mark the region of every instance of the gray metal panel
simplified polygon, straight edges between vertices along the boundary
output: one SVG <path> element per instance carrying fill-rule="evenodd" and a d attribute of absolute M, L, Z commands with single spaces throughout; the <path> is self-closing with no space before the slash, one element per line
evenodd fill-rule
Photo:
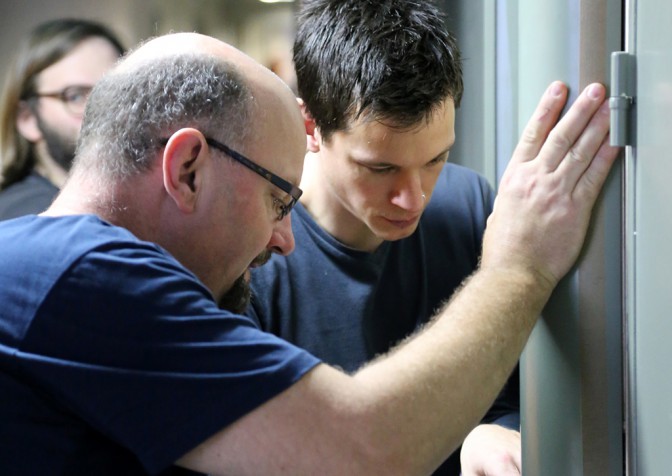
<path fill-rule="evenodd" d="M 450 155 L 450 161 L 472 168 L 486 177 L 492 186 L 496 186 L 495 163 L 495 14 L 496 9 L 495 0 L 466 1 L 462 0 L 445 0 L 438 3 L 447 14 L 448 26 L 457 38 L 463 58 L 463 70 L 465 89 L 461 105 L 457 110 L 455 123 L 456 141 Z"/>
<path fill-rule="evenodd" d="M 623 471 L 622 429 L 621 316 L 621 178 L 618 166 L 610 177 L 595 211 L 588 239 L 577 266 L 556 290 L 534 331 L 521 361 L 522 399 L 523 466 L 525 475 L 620 475 Z M 609 82 L 609 51 L 620 49 L 620 2 L 616 0 L 570 0 L 566 2 L 522 0 L 518 4 L 518 71 L 519 125 L 525 124 L 541 94 L 553 79 L 562 79 L 571 86 L 571 100 L 591 81 Z"/>
<path fill-rule="evenodd" d="M 629 429 L 629 475 L 654 476 L 670 474 L 672 466 L 672 378 L 670 370 L 672 359 L 672 262 L 672 214 L 668 208 L 672 199 L 672 161 L 670 143 L 670 112 L 672 108 L 672 33 L 672 3 L 668 0 L 640 0 L 633 2 L 635 31 L 628 43 L 631 51 L 634 44 L 637 64 L 637 146 L 628 160 L 628 190 L 631 194 L 628 210 L 628 291 L 630 378 L 631 395 Z"/>
<path fill-rule="evenodd" d="M 496 12 L 496 170 L 497 182 L 498 184 L 516 145 L 520 129 L 518 123 L 518 56 L 517 52 L 518 44 L 518 0 L 498 0 Z"/>

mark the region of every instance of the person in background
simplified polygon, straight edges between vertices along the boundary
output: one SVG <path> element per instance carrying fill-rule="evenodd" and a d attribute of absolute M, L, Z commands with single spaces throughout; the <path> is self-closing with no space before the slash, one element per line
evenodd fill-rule
<path fill-rule="evenodd" d="M 478 265 L 486 221 L 492 210 L 494 191 L 485 179 L 469 169 L 447 162 L 455 137 L 455 112 L 463 93 L 462 65 L 457 42 L 446 28 L 442 13 L 433 3 L 402 0 L 313 0 L 300 3 L 293 53 L 298 85 L 307 131 L 307 153 L 301 188 L 305 191 L 291 219 L 297 250 L 289 256 L 275 255 L 267 266 L 252 271 L 253 301 L 248 313 L 266 330 L 300 346 L 330 364 L 352 373 L 426 324 Z M 485 426 L 472 437 L 480 465 L 500 464 L 520 465 L 519 379 L 517 367 L 483 422 Z M 460 458 L 457 450 L 435 474 L 459 475 Z"/>
<path fill-rule="evenodd" d="M 72 162 L 87 97 L 96 81 L 113 66 L 123 52 L 121 43 L 112 31 L 100 23 L 81 19 L 58 19 L 43 23 L 34 28 L 20 45 L 6 76 L 0 104 L 0 220 L 43 211 L 48 207 L 62 185 Z"/>
<path fill-rule="evenodd" d="M 543 96 L 506 171 L 486 231 L 480 265 L 448 303 L 444 304 L 431 324 L 399 346 L 351 375 L 328 365 L 306 351 L 256 327 L 251 319 L 222 307 L 243 308 L 249 298 L 249 269 L 261 265 L 271 252 L 289 254 L 295 248 L 289 215 L 299 196 L 305 149 L 305 128 L 294 94 L 276 75 L 236 49 L 213 38 L 186 32 L 156 38 L 139 47 L 96 84 L 87 104 L 75 160 L 64 187 L 45 213 L 0 222 L 0 474 L 9 476 L 42 474 L 95 475 L 177 474 L 186 470 L 215 475 L 426 475 L 436 468 L 483 416 L 514 367 L 528 337 L 553 288 L 576 260 L 588 228 L 590 213 L 619 149 L 608 147 L 609 112 L 604 86 L 590 85 L 557 123 L 569 93 L 563 83 L 554 82 Z"/>

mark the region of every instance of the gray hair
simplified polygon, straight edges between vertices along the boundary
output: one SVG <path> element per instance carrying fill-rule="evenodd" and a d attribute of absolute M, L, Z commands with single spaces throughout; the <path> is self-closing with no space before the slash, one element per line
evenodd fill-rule
<path fill-rule="evenodd" d="M 182 54 L 144 62 L 139 66 L 109 74 L 96 84 L 87 103 L 74 166 L 96 170 L 104 178 L 117 180 L 146 171 L 152 166 L 156 153 L 170 135 L 181 128 L 192 127 L 235 148 L 244 142 L 251 114 L 252 95 L 242 76 L 233 65 L 214 57 L 202 54 Z"/>

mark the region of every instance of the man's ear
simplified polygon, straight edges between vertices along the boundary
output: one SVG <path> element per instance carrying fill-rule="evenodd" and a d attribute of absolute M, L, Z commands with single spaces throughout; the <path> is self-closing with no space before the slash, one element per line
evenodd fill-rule
<path fill-rule="evenodd" d="M 307 109 L 303 100 L 299 98 L 297 98 L 305 126 L 307 138 L 307 150 L 311 152 L 319 152 L 321 139 L 315 121 Z"/>
<path fill-rule="evenodd" d="M 202 182 L 202 172 L 204 163 L 208 155 L 208 146 L 205 138 L 200 131 L 190 128 L 185 128 L 177 131 L 170 137 L 164 149 L 162 163 L 164 187 L 167 193 L 173 200 L 182 212 L 190 213 L 194 210 Z"/>
<path fill-rule="evenodd" d="M 19 103 L 16 120 L 16 127 L 19 133 L 28 141 L 33 143 L 42 139 L 42 133 L 38 126 L 37 118 L 26 101 L 22 101 Z"/>

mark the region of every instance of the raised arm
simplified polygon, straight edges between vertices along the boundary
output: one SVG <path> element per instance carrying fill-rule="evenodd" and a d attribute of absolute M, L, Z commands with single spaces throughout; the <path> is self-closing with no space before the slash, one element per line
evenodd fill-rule
<path fill-rule="evenodd" d="M 455 448 L 485 413 L 512 370 L 537 319 L 553 288 L 574 263 L 583 242 L 593 205 L 618 151 L 607 145 L 608 113 L 603 86 L 590 85 L 559 123 L 554 127 L 567 96 L 566 86 L 556 82 L 549 87 L 528 125 L 502 180 L 492 216 L 488 220 L 481 265 L 426 329 L 352 376 L 324 365 L 318 366 L 288 390 L 226 428 L 183 457 L 178 464 L 207 473 L 236 475 L 311 474 L 357 475 L 386 474 L 428 474 Z"/>

